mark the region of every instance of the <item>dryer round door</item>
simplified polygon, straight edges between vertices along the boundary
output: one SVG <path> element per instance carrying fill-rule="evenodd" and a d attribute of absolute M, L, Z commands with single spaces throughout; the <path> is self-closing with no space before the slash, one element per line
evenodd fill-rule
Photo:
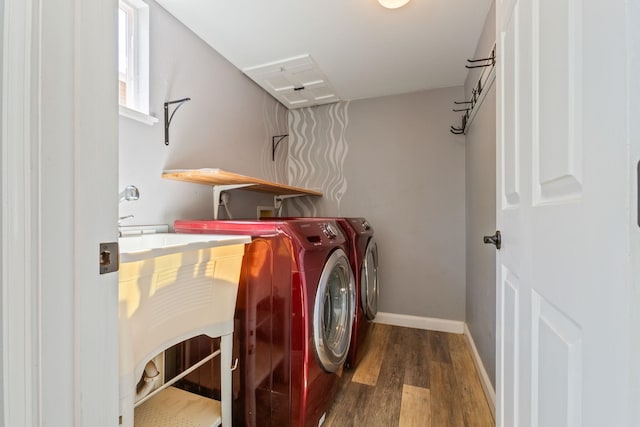
<path fill-rule="evenodd" d="M 314 306 L 313 331 L 315 353 L 320 366 L 327 372 L 336 372 L 343 364 L 347 356 L 350 343 L 354 313 L 355 293 L 355 280 L 347 256 L 343 250 L 338 249 L 331 254 L 325 265 L 321 275 Z"/>
<path fill-rule="evenodd" d="M 374 320 L 377 314 L 378 308 L 379 283 L 378 278 L 378 251 L 377 244 L 372 236 L 368 243 L 361 269 L 360 292 L 361 306 L 368 320 Z"/>

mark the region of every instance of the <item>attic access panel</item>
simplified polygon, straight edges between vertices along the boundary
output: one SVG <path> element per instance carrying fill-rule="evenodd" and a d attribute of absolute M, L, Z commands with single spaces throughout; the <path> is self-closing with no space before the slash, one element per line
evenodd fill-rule
<path fill-rule="evenodd" d="M 340 101 L 329 81 L 309 54 L 243 69 L 243 72 L 289 109 L 293 109 L 336 102 Z"/>

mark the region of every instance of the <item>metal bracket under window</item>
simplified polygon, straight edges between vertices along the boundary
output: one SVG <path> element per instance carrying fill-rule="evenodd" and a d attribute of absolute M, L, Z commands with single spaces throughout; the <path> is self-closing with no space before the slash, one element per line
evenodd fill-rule
<path fill-rule="evenodd" d="M 192 99 L 188 97 L 179 100 L 164 102 L 164 127 L 165 137 L 164 142 L 167 147 L 169 144 L 169 127 L 173 117 L 177 110 L 186 102 Z M 173 104 L 178 104 L 170 115 L 169 114 L 169 105 Z"/>

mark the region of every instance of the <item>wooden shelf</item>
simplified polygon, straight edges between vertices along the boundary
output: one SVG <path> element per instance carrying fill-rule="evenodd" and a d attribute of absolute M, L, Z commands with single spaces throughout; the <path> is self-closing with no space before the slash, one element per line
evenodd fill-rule
<path fill-rule="evenodd" d="M 244 188 L 248 190 L 271 193 L 277 195 L 295 195 L 322 196 L 322 192 L 267 181 L 230 172 L 215 168 L 202 169 L 168 170 L 163 172 L 162 177 L 167 179 L 216 186 L 239 186 L 236 188 Z"/>

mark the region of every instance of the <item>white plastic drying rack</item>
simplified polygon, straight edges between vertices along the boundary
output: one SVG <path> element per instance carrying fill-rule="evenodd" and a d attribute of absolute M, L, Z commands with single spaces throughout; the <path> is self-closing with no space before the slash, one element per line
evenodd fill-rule
<path fill-rule="evenodd" d="M 218 210 L 220 203 L 220 196 L 222 192 L 242 188 L 249 190 L 274 194 L 274 206 L 277 212 L 278 212 L 284 199 L 305 196 L 317 196 L 322 197 L 322 193 L 318 191 L 267 181 L 226 171 L 216 168 L 207 168 L 203 169 L 191 169 L 167 170 L 162 173 L 162 177 L 166 179 L 209 185 L 213 187 L 213 199 L 214 219 L 218 219 Z"/>

